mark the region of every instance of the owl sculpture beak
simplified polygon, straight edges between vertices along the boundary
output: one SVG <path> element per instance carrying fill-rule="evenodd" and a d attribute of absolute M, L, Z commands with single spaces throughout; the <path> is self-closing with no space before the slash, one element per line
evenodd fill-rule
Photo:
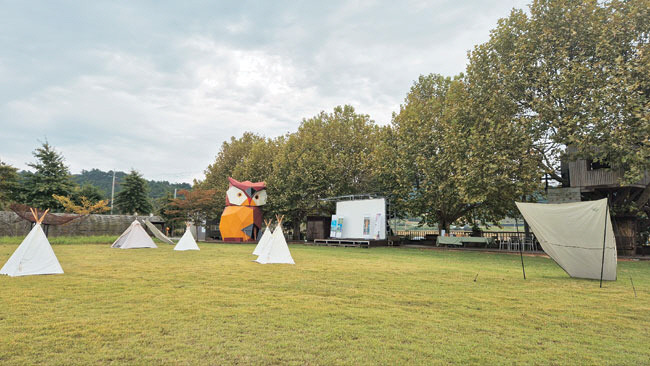
<path fill-rule="evenodd" d="M 252 197 L 255 195 L 256 191 L 255 189 L 248 187 L 245 191 L 247 195 L 248 206 L 256 206 L 254 202 L 252 201 Z"/>

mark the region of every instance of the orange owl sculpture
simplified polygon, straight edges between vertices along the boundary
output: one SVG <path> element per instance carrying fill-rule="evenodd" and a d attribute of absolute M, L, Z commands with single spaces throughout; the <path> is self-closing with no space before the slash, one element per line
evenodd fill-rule
<path fill-rule="evenodd" d="M 221 216 L 219 228 L 224 241 L 238 242 L 247 241 L 256 241 L 262 224 L 262 219 L 263 213 L 260 207 L 265 204 L 267 199 L 265 182 L 261 182 L 253 183 L 249 181 L 240 182 L 234 179 L 229 177 L 229 187 L 226 193 L 226 206 Z"/>

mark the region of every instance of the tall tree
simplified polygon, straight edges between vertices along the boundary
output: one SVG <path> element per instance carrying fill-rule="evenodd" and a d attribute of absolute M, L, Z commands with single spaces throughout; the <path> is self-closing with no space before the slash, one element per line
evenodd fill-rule
<path fill-rule="evenodd" d="M 211 190 L 196 189 L 192 190 L 179 190 L 177 198 L 171 201 L 168 207 L 167 214 L 177 217 L 183 217 L 186 221 L 190 221 L 195 225 L 202 225 L 205 220 L 211 217 L 215 217 L 218 213 L 221 207 L 217 205 L 216 190 Z"/>
<path fill-rule="evenodd" d="M 152 210 L 152 205 L 148 198 L 147 192 L 148 188 L 147 183 L 137 171 L 132 170 L 129 174 L 125 176 L 121 191 L 115 196 L 115 205 L 123 214 L 132 214 L 136 213 L 141 214 L 149 214 Z"/>
<path fill-rule="evenodd" d="M 268 180 L 268 191 L 273 211 L 284 214 L 293 227 L 294 238 L 298 237 L 301 224 L 308 213 L 318 210 L 320 205 L 319 198 L 348 194 L 373 193 L 375 189 L 372 168 L 370 164 L 372 152 L 376 142 L 378 129 L 368 115 L 357 114 L 352 106 L 337 106 L 331 113 L 322 112 L 314 117 L 303 120 L 296 133 L 289 135 L 274 161 L 272 177 Z"/>
<path fill-rule="evenodd" d="M 16 168 L 10 165 L 0 161 L 0 210 L 3 210 L 8 203 L 14 201 L 18 198 L 19 188 L 19 177 Z"/>
<path fill-rule="evenodd" d="M 449 230 L 449 225 L 457 220 L 472 221 L 476 220 L 487 221 L 498 220 L 513 210 L 515 200 L 537 188 L 537 162 L 530 152 L 530 140 L 526 132 L 506 119 L 489 119 L 477 112 L 481 104 L 473 103 L 469 86 L 462 77 L 450 78 L 432 74 L 421 77 L 412 87 L 398 113 L 394 114 L 391 126 L 383 132 L 383 138 L 376 151 L 376 176 L 398 211 L 404 214 L 421 217 L 423 223 Z"/>
<path fill-rule="evenodd" d="M 637 182 L 650 168 L 650 22 L 650 6 L 647 0 L 578 1 L 566 0 L 535 0 L 530 6 L 530 14 L 514 9 L 508 18 L 500 20 L 489 41 L 476 47 L 471 53 L 467 73 L 474 88 L 480 88 L 500 101 L 495 105 L 506 106 L 511 119 L 527 127 L 535 141 L 534 150 L 540 157 L 540 165 L 557 180 L 563 180 L 559 173 L 559 163 L 562 159 L 589 158 L 625 172 L 623 183 Z M 650 211 L 650 184 L 642 194 L 635 196 L 634 206 Z M 567 156 L 566 145 L 575 148 L 576 155 Z M 494 115 L 500 111 L 491 109 L 490 114 Z"/>
<path fill-rule="evenodd" d="M 229 183 L 227 177 L 239 178 L 233 176 L 234 171 L 245 162 L 246 158 L 251 152 L 256 144 L 260 143 L 264 143 L 265 139 L 263 137 L 251 132 L 245 132 L 242 137 L 238 138 L 232 137 L 229 142 L 227 141 L 223 143 L 214 163 L 210 164 L 205 171 L 205 179 L 200 182 L 195 182 L 195 188 L 208 189 L 215 189 L 218 202 L 221 206 L 225 206 L 225 198 Z M 243 179 L 249 180 L 253 178 L 244 177 Z"/>
<path fill-rule="evenodd" d="M 240 163 L 232 169 L 231 176 L 238 180 L 249 180 L 255 182 L 268 180 L 273 174 L 273 161 L 284 145 L 286 137 L 282 136 L 272 139 L 263 139 L 253 142 L 250 146 L 249 150 Z"/>
<path fill-rule="evenodd" d="M 27 204 L 41 209 L 62 210 L 63 206 L 53 197 L 54 194 L 62 196 L 69 196 L 75 187 L 67 166 L 65 165 L 63 156 L 59 153 L 46 141 L 42 146 L 38 148 L 33 152 L 36 162 L 27 164 L 36 170 L 32 173 L 28 173 L 25 178 L 22 189 L 23 201 Z"/>

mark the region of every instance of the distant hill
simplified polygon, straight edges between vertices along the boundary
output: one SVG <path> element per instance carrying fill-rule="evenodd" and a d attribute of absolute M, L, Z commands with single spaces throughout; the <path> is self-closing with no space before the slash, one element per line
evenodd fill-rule
<path fill-rule="evenodd" d="M 72 176 L 74 181 L 79 185 L 90 184 L 98 187 L 106 199 L 110 199 L 112 180 L 113 175 L 112 172 L 105 172 L 98 169 L 94 169 L 90 170 L 82 170 L 81 174 L 73 174 Z M 175 188 L 179 190 L 182 189 L 191 189 L 191 185 L 187 183 L 170 183 L 167 181 L 161 181 L 147 180 L 149 188 L 149 197 L 154 199 L 165 196 L 167 192 L 173 193 Z M 128 173 L 117 171 L 116 176 L 115 192 L 116 194 L 122 189 L 120 183 Z"/>

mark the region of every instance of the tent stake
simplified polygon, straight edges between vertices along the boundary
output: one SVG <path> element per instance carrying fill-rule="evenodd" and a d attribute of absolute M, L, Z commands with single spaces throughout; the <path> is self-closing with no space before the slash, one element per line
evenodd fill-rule
<path fill-rule="evenodd" d="M 602 258 L 601 267 L 600 284 L 600 288 L 602 288 L 603 275 L 604 267 L 605 250 L 606 246 L 606 238 L 607 226 L 607 222 L 609 207 L 608 201 L 607 199 L 605 218 L 605 225 L 604 234 L 603 245 Z"/>

